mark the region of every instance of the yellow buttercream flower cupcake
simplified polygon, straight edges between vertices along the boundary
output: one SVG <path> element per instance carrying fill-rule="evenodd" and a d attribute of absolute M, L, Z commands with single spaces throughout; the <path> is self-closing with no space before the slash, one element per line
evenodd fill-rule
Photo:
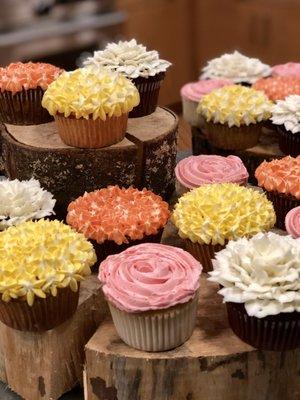
<path fill-rule="evenodd" d="M 226 183 L 222 184 L 207 184 L 193 190 L 183 195 L 179 200 L 175 207 L 172 217 L 174 223 L 178 229 L 179 236 L 185 240 L 187 250 L 196 258 L 200 261 L 204 268 L 205 272 L 212 270 L 212 265 L 211 260 L 216 252 L 224 248 L 224 247 L 229 240 L 236 240 L 243 237 L 249 238 L 260 232 L 268 231 L 273 228 L 276 218 L 272 203 L 267 198 L 265 195 L 254 189 L 248 188 L 231 183 Z"/>
<path fill-rule="evenodd" d="M 125 135 L 127 126 L 128 114 L 135 106 L 139 104 L 139 94 L 133 83 L 122 75 L 106 70 L 100 70 L 96 71 L 92 68 L 83 68 L 70 72 L 65 72 L 49 86 L 43 97 L 42 104 L 55 119 L 60 137 L 67 145 L 84 148 L 99 148 L 108 146 L 123 140 Z"/>
<path fill-rule="evenodd" d="M 10 228 L 0 233 L 0 319 L 5 324 L 18 330 L 33 331 L 41 331 L 51 329 L 71 317 L 77 307 L 79 295 L 79 285 L 86 275 L 90 274 L 90 268 L 96 261 L 95 253 L 91 244 L 80 234 L 74 231 L 68 226 L 58 221 L 40 220 L 36 222 L 29 221 Z"/>
<path fill-rule="evenodd" d="M 213 146 L 228 150 L 242 150 L 253 147 L 257 144 L 260 136 L 263 124 L 271 115 L 271 111 L 272 103 L 263 92 L 239 85 L 230 85 L 213 91 L 201 99 L 198 106 L 197 111 L 204 118 L 206 135 Z"/>

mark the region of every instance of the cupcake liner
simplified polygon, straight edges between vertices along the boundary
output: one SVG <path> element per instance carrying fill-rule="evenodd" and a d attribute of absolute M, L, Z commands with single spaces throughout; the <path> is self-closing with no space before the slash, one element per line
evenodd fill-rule
<path fill-rule="evenodd" d="M 56 297 L 49 295 L 44 299 L 36 297 L 32 306 L 28 306 L 26 299 L 13 299 L 7 303 L 1 300 L 0 301 L 0 320 L 6 325 L 17 330 L 26 331 L 45 331 L 53 328 L 61 324 L 72 316 L 75 312 L 77 308 L 79 296 L 79 287 L 77 292 L 73 292 L 69 287 L 63 289 L 59 289 Z"/>
<path fill-rule="evenodd" d="M 198 113 L 197 112 L 198 102 L 184 98 L 182 96 L 182 100 L 183 118 L 192 126 L 193 126 L 197 127 L 201 129 L 204 126 L 205 122 L 202 116 Z"/>
<path fill-rule="evenodd" d="M 151 352 L 164 351 L 172 349 L 179 346 L 189 339 L 195 327 L 197 313 L 198 295 L 198 290 L 193 299 L 186 303 L 177 305 L 167 309 L 134 313 L 129 313 L 121 310 L 116 307 L 110 302 L 108 302 L 113 321 L 117 331 L 122 340 L 128 345 L 137 349 Z"/>
<path fill-rule="evenodd" d="M 287 155 L 289 155 L 293 157 L 297 157 L 300 153 L 300 133 L 294 133 L 287 131 L 283 126 L 279 126 L 281 127 L 278 127 L 279 137 L 279 147 L 282 152 Z"/>
<path fill-rule="evenodd" d="M 212 260 L 215 256 L 215 253 L 223 249 L 224 249 L 225 245 L 215 244 L 217 245 L 207 244 L 193 243 L 191 240 L 187 239 L 184 240 L 186 250 L 195 258 L 201 263 L 203 268 L 203 272 L 208 272 L 213 270 Z"/>
<path fill-rule="evenodd" d="M 44 91 L 42 88 L 23 90 L 13 95 L 12 92 L 7 91 L 1 92 L 0 90 L 0 118 L 3 123 L 18 125 L 36 125 L 53 121 L 53 117 L 49 114 L 47 110 L 43 108 L 41 104 Z"/>
<path fill-rule="evenodd" d="M 233 331 L 240 339 L 254 347 L 261 350 L 265 350 L 282 351 L 294 349 L 300 347 L 300 313 L 296 312 L 288 313 L 281 313 L 277 315 L 264 317 L 265 318 L 250 317 L 247 313 L 244 304 L 234 303 L 228 302 L 230 303 L 226 303 L 227 313 L 230 326 Z"/>
<path fill-rule="evenodd" d="M 230 150 L 243 150 L 254 147 L 258 143 L 260 136 L 262 132 L 263 123 L 259 123 L 247 125 L 243 125 L 239 127 L 234 126 L 230 127 L 226 124 L 214 123 L 205 121 L 205 131 L 209 142 L 214 146 L 221 149 Z"/>
<path fill-rule="evenodd" d="M 179 196 L 181 196 L 186 193 L 190 191 L 192 189 L 190 189 L 186 187 L 177 179 L 176 180 L 176 184 L 175 182 L 176 190 L 176 194 Z"/>
<path fill-rule="evenodd" d="M 293 208 L 300 206 L 300 200 L 299 200 L 295 197 L 291 195 L 280 193 L 273 191 L 265 191 L 267 197 L 273 204 L 276 215 L 276 221 L 275 226 L 279 228 L 280 229 L 285 230 L 285 217 L 288 212 Z"/>
<path fill-rule="evenodd" d="M 123 140 L 125 136 L 127 126 L 128 114 L 124 113 L 119 117 L 107 117 L 105 121 L 98 118 L 96 120 L 90 119 L 78 118 L 78 119 L 73 116 L 65 117 L 59 114 L 55 115 L 55 120 L 59 134 L 63 142 L 69 146 L 83 148 L 100 148 L 112 145 Z"/>
<path fill-rule="evenodd" d="M 134 108 L 129 114 L 129 118 L 134 118 L 146 116 L 153 113 L 156 109 L 158 101 L 159 93 L 161 84 L 165 76 L 165 72 L 162 72 L 148 78 L 140 77 L 136 78 L 132 80 L 139 92 L 140 96 L 140 101 L 139 105 Z"/>

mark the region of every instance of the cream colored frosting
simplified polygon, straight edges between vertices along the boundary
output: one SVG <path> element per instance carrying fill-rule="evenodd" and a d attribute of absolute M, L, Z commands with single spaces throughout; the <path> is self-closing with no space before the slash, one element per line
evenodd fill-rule
<path fill-rule="evenodd" d="M 140 77 L 146 77 L 153 76 L 161 72 L 165 72 L 171 65 L 171 63 L 165 60 L 159 58 L 159 55 L 157 51 L 147 51 L 146 47 L 137 43 L 135 39 L 128 41 L 120 41 L 117 43 L 109 43 L 104 50 L 96 51 L 93 56 L 88 58 L 84 63 L 84 66 L 92 66 L 97 68 L 101 68 L 105 67 L 123 74 L 127 77 L 132 79 Z"/>
<path fill-rule="evenodd" d="M 236 51 L 230 54 L 225 54 L 217 58 L 210 60 L 207 65 L 203 68 L 201 78 L 204 79 L 226 78 L 236 83 L 246 82 L 244 83 L 253 83 L 260 78 L 266 77 L 271 75 L 271 68 L 269 65 L 262 63 L 259 59 L 247 57 Z"/>
<path fill-rule="evenodd" d="M 16 225 L 29 220 L 41 219 L 54 213 L 53 209 L 56 202 L 52 194 L 41 187 L 38 180 L 32 179 L 25 181 L 20 181 L 16 179 L 11 181 L 5 180 L 0 181 L 0 231 L 5 229 L 11 226 Z"/>
<path fill-rule="evenodd" d="M 272 108 L 272 115 L 271 119 L 274 124 L 279 125 L 284 125 L 285 129 L 295 134 L 300 132 L 300 95 L 290 95 L 283 100 L 279 100 Z"/>
<path fill-rule="evenodd" d="M 225 249 L 216 254 L 216 260 L 213 261 L 214 271 L 210 272 L 210 280 L 218 283 L 224 287 L 219 292 L 224 298 L 224 302 L 244 303 L 248 315 L 260 318 L 285 312 L 300 312 L 300 239 L 294 239 L 289 236 L 283 236 L 270 232 L 265 234 L 260 233 L 248 240 L 244 238 L 237 241 L 229 242 Z"/>

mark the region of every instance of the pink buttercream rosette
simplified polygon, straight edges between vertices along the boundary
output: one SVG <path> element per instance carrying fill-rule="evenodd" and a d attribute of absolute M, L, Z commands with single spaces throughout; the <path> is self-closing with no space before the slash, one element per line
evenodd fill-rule
<path fill-rule="evenodd" d="M 294 238 L 300 238 L 300 206 L 292 209 L 288 212 L 285 218 L 285 223 L 286 231 Z"/>

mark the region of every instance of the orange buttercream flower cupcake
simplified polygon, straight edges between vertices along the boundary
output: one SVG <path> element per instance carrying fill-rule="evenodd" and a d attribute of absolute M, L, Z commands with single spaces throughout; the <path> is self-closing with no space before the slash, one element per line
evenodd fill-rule
<path fill-rule="evenodd" d="M 275 76 L 277 77 L 272 77 L 258 80 L 252 87 L 257 90 L 263 91 L 270 100 L 275 101 L 284 99 L 288 96 L 294 94 L 300 95 L 300 79 L 296 77 L 288 76 Z"/>
<path fill-rule="evenodd" d="M 47 111 L 41 105 L 43 95 L 49 84 L 53 82 L 58 77 L 63 70 L 50 64 L 44 63 L 35 63 L 29 62 L 27 63 L 17 62 L 11 64 L 6 67 L 0 69 L 0 118 L 2 122 L 19 125 L 31 125 L 49 122 L 53 119 Z"/>
<path fill-rule="evenodd" d="M 161 197 L 146 189 L 140 190 L 131 187 L 127 189 L 116 186 L 109 186 L 109 187 L 85 194 L 69 204 L 67 218 L 67 223 L 77 231 L 84 234 L 94 244 L 98 259 L 103 259 L 112 254 L 118 253 L 130 246 L 145 242 L 160 242 L 163 229 L 169 219 L 170 213 L 168 204 Z"/>
<path fill-rule="evenodd" d="M 264 189 L 268 198 L 272 201 L 276 214 L 277 221 L 276 226 L 281 229 L 285 229 L 285 225 L 284 223 L 286 214 L 292 209 L 300 205 L 300 156 L 294 157 L 287 156 L 281 159 L 276 159 L 269 162 L 264 161 L 256 170 L 255 175 L 258 182 L 258 185 Z"/>

